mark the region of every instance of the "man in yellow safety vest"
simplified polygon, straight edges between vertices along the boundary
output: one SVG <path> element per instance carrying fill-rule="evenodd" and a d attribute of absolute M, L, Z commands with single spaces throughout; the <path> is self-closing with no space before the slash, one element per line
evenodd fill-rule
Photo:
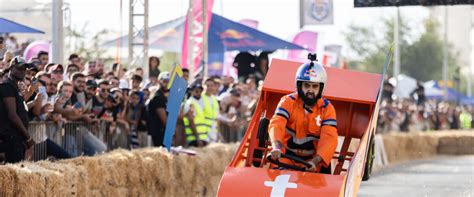
<path fill-rule="evenodd" d="M 215 133 L 217 126 L 217 118 L 219 111 L 219 105 L 217 99 L 214 94 L 214 89 L 215 91 L 217 85 L 214 80 L 210 78 L 204 81 L 205 87 L 204 89 L 198 81 L 191 85 L 191 90 L 192 96 L 187 100 L 184 106 L 183 112 L 185 115 L 184 119 L 183 119 L 185 127 L 186 140 L 189 146 L 201 147 L 206 145 L 210 142 L 215 140 L 212 133 Z"/>

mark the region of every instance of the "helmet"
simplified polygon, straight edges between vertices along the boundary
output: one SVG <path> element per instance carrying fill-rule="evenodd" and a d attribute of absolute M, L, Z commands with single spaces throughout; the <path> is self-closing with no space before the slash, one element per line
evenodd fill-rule
<path fill-rule="evenodd" d="M 310 58 L 311 62 L 302 64 L 297 71 L 296 74 L 295 80 L 298 93 L 298 97 L 303 99 L 304 103 L 308 105 L 313 105 L 318 99 L 322 97 L 324 86 L 327 80 L 327 74 L 323 66 L 317 62 L 313 62 L 314 59 Z M 310 99 L 306 98 L 306 97 L 302 90 L 302 83 L 306 81 L 318 83 L 321 85 L 318 93 L 315 99 Z"/>

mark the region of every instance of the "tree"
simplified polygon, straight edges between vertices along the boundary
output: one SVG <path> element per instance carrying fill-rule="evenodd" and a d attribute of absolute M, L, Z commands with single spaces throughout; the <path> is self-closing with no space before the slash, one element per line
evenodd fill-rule
<path fill-rule="evenodd" d="M 87 23 L 80 29 L 75 27 L 68 29 L 68 34 L 67 39 L 69 39 L 69 42 L 67 42 L 66 52 L 66 56 L 73 53 L 77 54 L 86 60 L 91 60 L 102 59 L 106 61 L 112 60 L 112 57 L 105 56 L 107 50 L 102 47 L 106 36 L 108 35 L 110 31 L 106 29 L 104 29 L 91 35 L 87 32 L 92 32 L 87 29 Z"/>
<path fill-rule="evenodd" d="M 419 38 L 415 35 L 411 34 L 410 29 L 404 19 L 401 16 L 400 29 L 400 43 L 401 73 L 406 74 L 422 81 L 442 79 L 443 43 L 436 31 L 439 26 L 433 19 L 427 19 L 424 23 L 425 32 L 421 34 Z M 386 19 L 382 21 L 381 35 L 384 36 L 378 38 L 374 31 L 377 28 L 371 27 L 362 27 L 351 25 L 345 34 L 346 40 L 349 44 L 350 49 L 356 53 L 361 58 L 349 62 L 350 68 L 375 73 L 380 73 L 385 62 L 386 54 L 393 42 L 394 24 L 393 19 Z M 449 56 L 448 60 L 450 77 L 453 73 L 457 66 L 455 61 L 456 57 L 449 49 Z M 392 68 L 388 70 L 389 75 L 393 75 Z"/>
<path fill-rule="evenodd" d="M 405 73 L 419 80 L 424 81 L 435 79 L 442 79 L 443 51 L 443 42 L 436 33 L 436 31 L 439 26 L 435 20 L 431 19 L 426 19 L 424 26 L 426 30 L 417 41 L 407 47 L 402 54 L 401 64 L 404 68 L 400 69 Z M 456 63 L 456 55 L 451 54 L 453 53 L 449 49 L 448 60 L 448 76 L 453 76 L 456 68 L 460 67 Z M 452 78 L 448 79 L 452 81 Z"/>

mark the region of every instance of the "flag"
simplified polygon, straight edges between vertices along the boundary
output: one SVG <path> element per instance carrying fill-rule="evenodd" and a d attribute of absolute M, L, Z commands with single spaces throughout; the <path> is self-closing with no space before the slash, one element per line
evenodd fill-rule
<path fill-rule="evenodd" d="M 183 72 L 180 65 L 176 64 L 175 64 L 172 69 L 171 71 L 170 78 L 170 82 L 168 83 L 168 87 L 166 88 L 170 89 L 172 86 L 175 76 L 179 76 L 181 77 L 183 76 Z"/>
<path fill-rule="evenodd" d="M 165 134 L 164 136 L 163 143 L 169 152 L 172 144 L 172 139 L 174 135 L 177 121 L 181 105 L 185 95 L 187 88 L 187 83 L 182 77 L 177 74 L 175 74 L 169 94 L 168 98 L 167 106 L 166 110 L 168 113 L 166 124 Z"/>
<path fill-rule="evenodd" d="M 202 16 L 203 12 L 202 5 L 202 0 L 192 0 L 192 5 L 189 9 L 193 10 L 187 14 L 191 14 L 191 16 L 186 17 L 182 51 L 181 64 L 183 67 L 188 68 L 192 65 L 194 71 L 198 70 L 203 52 L 203 37 L 204 27 L 202 25 Z M 214 0 L 207 0 L 207 7 L 206 11 L 207 26 L 205 28 L 209 29 L 212 13 L 212 9 Z M 192 53 L 188 55 L 188 49 L 189 45 L 188 40 L 193 39 Z M 192 27 L 190 27 L 188 22 L 190 18 Z M 189 34 L 189 29 L 192 28 L 192 35 Z M 188 59 L 190 59 L 191 65 L 188 65 Z"/>
<path fill-rule="evenodd" d="M 318 33 L 310 31 L 300 31 L 299 33 L 295 35 L 293 39 L 293 43 L 301 46 L 307 49 L 308 50 L 293 50 L 289 51 L 288 56 L 288 60 L 290 60 L 302 62 L 306 62 L 307 60 L 308 52 L 310 52 L 314 53 L 316 50 L 317 43 Z"/>

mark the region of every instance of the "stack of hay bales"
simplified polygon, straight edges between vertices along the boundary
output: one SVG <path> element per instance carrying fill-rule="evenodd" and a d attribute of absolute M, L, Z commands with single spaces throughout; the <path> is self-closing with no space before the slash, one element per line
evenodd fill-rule
<path fill-rule="evenodd" d="M 55 162 L 44 161 L 33 163 L 25 162 L 20 164 L 0 166 L 0 196 L 112 196 L 215 196 L 217 192 L 217 187 L 224 170 L 232 158 L 238 146 L 237 144 L 228 145 L 218 144 L 212 144 L 207 147 L 196 150 L 197 156 L 182 155 L 171 155 L 162 149 L 152 148 L 129 151 L 123 150 L 118 150 L 102 155 L 94 157 L 83 157 Z"/>
<path fill-rule="evenodd" d="M 474 132 L 469 132 L 467 133 L 456 133 L 449 135 L 441 136 L 439 140 L 438 151 L 439 154 L 459 155 L 468 154 L 474 154 Z"/>
<path fill-rule="evenodd" d="M 399 163 L 405 161 L 433 157 L 439 154 L 474 154 L 474 132 L 470 131 L 445 131 L 441 132 L 415 133 L 396 133 L 384 134 L 383 137 L 386 153 L 389 163 Z"/>

